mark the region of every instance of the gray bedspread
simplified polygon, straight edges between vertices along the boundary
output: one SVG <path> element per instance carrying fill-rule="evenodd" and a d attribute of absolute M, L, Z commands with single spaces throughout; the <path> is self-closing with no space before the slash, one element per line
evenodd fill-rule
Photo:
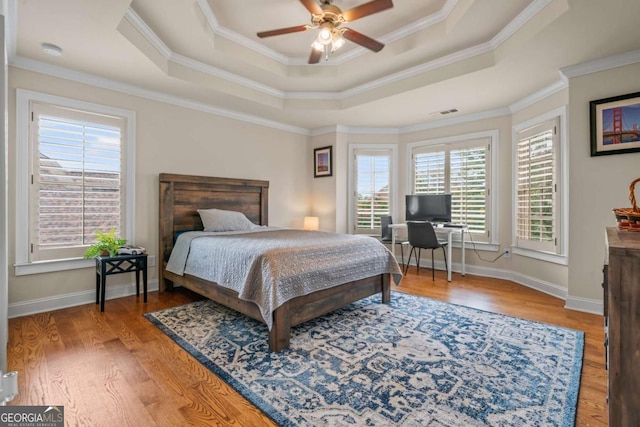
<path fill-rule="evenodd" d="M 228 233 L 187 232 L 178 237 L 167 266 L 167 270 L 180 275 L 187 274 L 211 281 L 236 291 L 241 299 L 256 303 L 267 326 L 272 329 L 272 311 L 290 299 L 322 289 L 380 274 L 390 273 L 397 285 L 401 281 L 402 273 L 394 257 L 386 247 L 375 239 L 365 236 L 346 235 L 326 232 L 272 228 L 268 227 L 250 231 Z"/>

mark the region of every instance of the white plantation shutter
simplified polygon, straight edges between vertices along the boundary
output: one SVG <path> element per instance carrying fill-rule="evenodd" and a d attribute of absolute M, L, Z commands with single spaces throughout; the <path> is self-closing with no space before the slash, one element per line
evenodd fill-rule
<path fill-rule="evenodd" d="M 355 225 L 355 233 L 370 233 L 375 230 L 380 230 L 380 216 L 390 215 L 391 185 L 391 150 L 355 150 L 355 209 L 356 220 Z"/>
<path fill-rule="evenodd" d="M 82 256 L 87 245 L 94 243 L 95 230 L 107 232 L 113 227 L 117 235 L 123 236 L 124 224 L 124 153 L 122 139 L 126 123 L 124 119 L 33 102 L 32 107 L 32 139 L 34 143 L 33 177 L 32 184 L 34 188 L 31 199 L 33 216 L 31 230 L 31 261 L 77 257 Z"/>
<path fill-rule="evenodd" d="M 552 120 L 518 133 L 517 138 L 516 215 L 516 242 L 518 247 L 548 252 L 557 252 L 556 241 L 556 158 L 557 122 Z"/>
<path fill-rule="evenodd" d="M 470 232 L 488 238 L 489 225 L 489 192 L 488 181 L 490 166 L 489 146 L 491 141 L 487 138 L 470 140 L 437 145 L 415 147 L 412 152 L 413 162 L 413 194 L 452 194 L 452 222 L 456 223 L 467 224 Z"/>
<path fill-rule="evenodd" d="M 487 183 L 486 178 L 487 150 L 488 144 L 466 148 L 454 149 L 450 150 L 450 193 L 452 197 L 452 222 L 456 223 L 467 224 L 470 230 L 484 233 L 486 229 L 487 205 Z"/>
<path fill-rule="evenodd" d="M 444 194 L 446 185 L 445 172 L 445 150 L 437 151 L 415 152 L 414 156 L 414 194 Z"/>

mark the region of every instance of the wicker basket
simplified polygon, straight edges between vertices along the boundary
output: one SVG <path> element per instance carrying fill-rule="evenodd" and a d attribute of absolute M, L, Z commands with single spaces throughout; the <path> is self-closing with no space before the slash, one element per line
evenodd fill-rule
<path fill-rule="evenodd" d="M 629 187 L 629 198 L 632 208 L 618 208 L 613 210 L 619 229 L 633 231 L 640 231 L 640 208 L 638 208 L 634 192 L 636 183 L 640 182 L 640 177 L 632 181 Z"/>

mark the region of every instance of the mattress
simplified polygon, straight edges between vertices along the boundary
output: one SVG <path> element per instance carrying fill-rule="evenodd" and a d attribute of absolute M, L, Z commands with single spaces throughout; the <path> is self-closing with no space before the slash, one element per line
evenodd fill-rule
<path fill-rule="evenodd" d="M 376 239 L 366 236 L 349 235 L 325 232 L 269 227 L 261 227 L 257 229 L 238 232 L 184 232 L 178 237 L 167 266 L 167 270 L 179 275 L 187 274 L 216 283 L 237 292 L 240 299 L 253 302 L 259 307 L 263 319 L 270 330 L 272 325 L 272 311 L 290 299 L 324 289 L 381 274 L 391 274 L 396 284 L 400 282 L 402 275 L 400 268 L 392 253 Z"/>

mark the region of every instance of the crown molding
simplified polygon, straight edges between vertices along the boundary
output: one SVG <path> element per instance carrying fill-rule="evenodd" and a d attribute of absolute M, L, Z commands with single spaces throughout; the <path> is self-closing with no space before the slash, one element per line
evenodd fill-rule
<path fill-rule="evenodd" d="M 520 29 L 528 22 L 532 19 L 546 7 L 550 4 L 552 0 L 535 0 L 526 7 L 526 8 L 511 21 L 495 36 L 493 38 L 490 43 L 493 48 L 496 49 Z"/>
<path fill-rule="evenodd" d="M 511 113 L 514 113 L 534 104 L 560 91 L 568 88 L 568 82 L 565 78 L 561 78 L 561 79 L 542 89 L 510 105 L 508 108 Z"/>
<path fill-rule="evenodd" d="M 224 80 L 245 87 L 282 99 L 285 99 L 285 92 L 243 77 L 239 76 L 235 74 L 193 59 L 173 52 L 169 60 L 174 63 Z"/>
<path fill-rule="evenodd" d="M 368 135 L 399 135 L 399 128 L 386 128 L 364 127 L 356 127 L 341 125 L 336 125 L 334 126 L 329 126 L 315 129 L 310 132 L 310 136 L 314 137 L 321 135 L 335 133 L 343 133 L 351 135 L 361 134 Z"/>
<path fill-rule="evenodd" d="M 460 0 L 447 0 L 442 8 L 437 12 L 423 18 L 415 21 L 408 25 L 391 32 L 378 38 L 377 39 L 385 44 L 389 44 L 406 37 L 412 34 L 437 24 L 447 19 Z M 332 56 L 332 65 L 341 65 L 345 63 L 369 52 L 366 48 L 360 47 L 356 48 L 342 54 Z M 306 57 L 301 61 L 306 65 Z"/>
<path fill-rule="evenodd" d="M 167 46 L 135 11 L 131 7 L 127 9 L 124 17 L 151 45 L 166 61 L 179 65 L 237 84 L 241 86 L 283 99 L 284 97 L 284 92 L 258 82 L 251 80 L 202 62 L 173 52 Z"/>
<path fill-rule="evenodd" d="M 213 33 L 236 43 L 244 47 L 274 60 L 285 65 L 291 65 L 291 59 L 286 56 L 275 51 L 257 42 L 228 29 L 220 25 L 207 0 L 197 0 L 195 1 Z"/>
<path fill-rule="evenodd" d="M 566 82 L 562 80 L 551 85 L 513 104 L 509 107 L 503 108 L 441 120 L 397 128 L 353 127 L 341 125 L 330 126 L 311 130 L 267 119 L 201 103 L 119 82 L 21 57 L 15 57 L 10 62 L 11 66 L 60 78 L 151 100 L 200 111 L 232 119 L 306 136 L 315 136 L 331 133 L 336 133 L 382 135 L 399 135 L 497 117 L 508 115 L 553 94 L 566 87 Z"/>
<path fill-rule="evenodd" d="M 218 35 L 239 44 L 248 49 L 252 50 L 286 65 L 307 65 L 307 58 L 298 57 L 294 58 L 288 57 L 253 40 L 239 34 L 220 25 L 207 0 L 195 0 L 213 32 Z M 446 19 L 460 0 L 446 0 L 444 5 L 439 11 L 424 18 L 417 20 L 406 26 L 383 36 L 377 39 L 385 43 L 389 43 L 398 40 L 411 34 L 436 24 Z M 362 47 L 358 47 L 346 53 L 332 56 L 332 66 L 343 64 L 368 52 L 368 50 Z M 317 63 L 315 66 L 322 65 Z"/>
<path fill-rule="evenodd" d="M 124 17 L 152 46 L 155 49 L 167 60 L 172 56 L 172 52 L 169 48 L 160 38 L 130 6 L 125 13 Z"/>
<path fill-rule="evenodd" d="M 640 49 L 585 62 L 560 69 L 560 73 L 567 78 L 572 78 L 586 75 L 608 70 L 613 68 L 640 63 Z"/>
<path fill-rule="evenodd" d="M 340 125 L 330 126 L 311 130 L 309 134 L 313 137 L 325 134 L 336 133 L 346 133 L 352 135 L 360 134 L 373 135 L 399 135 L 408 134 L 424 130 L 434 129 L 453 125 L 499 117 L 512 114 L 508 108 L 497 109 L 441 120 L 422 123 L 414 125 L 396 128 L 390 127 L 383 128 L 367 127 L 356 127 Z"/>
<path fill-rule="evenodd" d="M 489 43 L 473 47 L 445 56 L 436 59 L 363 84 L 341 92 L 285 92 L 286 99 L 337 99 L 341 100 L 392 84 L 409 78 L 472 58 L 492 51 L 491 47 Z"/>
<path fill-rule="evenodd" d="M 411 68 L 373 80 L 341 92 L 315 92 L 283 91 L 204 63 L 172 52 L 134 10 L 129 8 L 124 16 L 156 50 L 168 61 L 184 66 L 281 99 L 316 100 L 342 100 L 443 67 L 493 51 L 544 8 L 552 0 L 535 0 L 526 9 L 513 20 L 497 35 L 491 41 L 450 54 Z M 221 26 L 210 7 L 207 0 L 195 0 L 212 30 L 216 34 L 287 65 L 295 64 L 295 59 L 288 58 L 258 43 Z M 448 0 L 439 12 L 426 17 L 381 38 L 385 42 L 394 41 L 446 19 L 460 0 Z M 358 56 L 358 48 L 343 55 L 334 57 L 338 65 L 345 62 L 341 57 L 352 55 Z M 367 52 L 363 47 L 361 52 Z"/>
<path fill-rule="evenodd" d="M 493 118 L 511 114 L 508 108 L 501 108 L 497 109 L 471 114 L 430 122 L 414 125 L 402 127 L 398 130 L 400 134 L 405 134 L 448 126 Z"/>
<path fill-rule="evenodd" d="M 347 133 L 349 132 L 349 128 L 348 126 L 340 125 L 331 125 L 333 126 L 328 126 L 320 128 L 315 129 L 309 132 L 311 137 L 327 134 L 336 133 Z"/>
<path fill-rule="evenodd" d="M 330 133 L 397 135 L 405 134 L 502 116 L 511 114 L 537 102 L 555 93 L 568 87 L 568 80 L 564 78 L 538 91 L 507 107 L 488 111 L 396 128 L 352 127 L 341 125 L 330 126 L 311 130 L 288 124 L 205 104 L 128 84 L 116 81 L 21 57 L 14 57 L 8 62 L 11 66 L 72 81 L 147 99 L 204 112 L 253 124 L 307 136 L 315 136 Z M 640 50 L 617 56 L 623 57 L 638 58 L 635 62 L 640 62 Z M 287 93 L 287 97 L 294 93 Z M 335 92 L 329 95 L 336 96 Z"/>
<path fill-rule="evenodd" d="M 76 82 L 114 91 L 155 101 L 191 109 L 208 113 L 223 117 L 293 133 L 307 136 L 311 134 L 308 129 L 264 118 L 198 102 L 129 84 L 61 67 L 22 57 L 15 57 L 8 64 L 14 67 Z"/>
<path fill-rule="evenodd" d="M 375 89 L 425 73 L 440 68 L 457 63 L 464 60 L 469 59 L 482 54 L 492 52 L 489 42 L 484 44 L 465 49 L 407 69 L 401 71 L 366 83 L 344 91 L 340 94 L 344 98 L 361 94 L 371 90 Z"/>

